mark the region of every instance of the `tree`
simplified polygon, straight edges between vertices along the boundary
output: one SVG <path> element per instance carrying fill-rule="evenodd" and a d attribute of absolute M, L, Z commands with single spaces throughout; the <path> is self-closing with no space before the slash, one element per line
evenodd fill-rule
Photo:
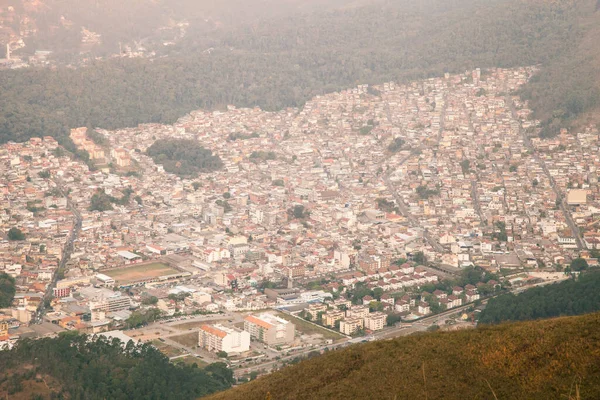
<path fill-rule="evenodd" d="M 201 187 L 201 183 L 197 181 L 194 181 L 192 184 L 194 191 L 196 191 Z"/>
<path fill-rule="evenodd" d="M 393 326 L 400 322 L 401 322 L 401 316 L 397 314 L 389 314 L 386 319 L 386 322 L 387 326 Z"/>
<path fill-rule="evenodd" d="M 427 262 L 426 258 L 423 252 L 419 251 L 413 254 L 413 261 L 414 261 L 418 264 L 423 265 Z"/>
<path fill-rule="evenodd" d="M 228 353 L 224 351 L 220 350 L 222 351 L 219 351 L 215 354 L 220 358 L 224 358 L 224 359 L 228 358 Z"/>
<path fill-rule="evenodd" d="M 467 159 L 461 161 L 460 164 L 463 174 L 466 174 L 470 172 L 470 161 Z"/>
<path fill-rule="evenodd" d="M 16 286 L 15 279 L 11 276 L 5 273 L 0 273 L 0 308 L 6 308 L 10 307 L 14 298 L 16 291 Z"/>
<path fill-rule="evenodd" d="M 575 272 L 579 272 L 584 270 L 588 268 L 588 262 L 584 259 L 580 257 L 573 260 L 570 265 L 571 270 Z"/>
<path fill-rule="evenodd" d="M 22 241 L 26 239 L 25 235 L 23 233 L 19 228 L 13 227 L 8 232 L 8 239 L 11 241 Z"/>
<path fill-rule="evenodd" d="M 159 299 L 155 296 L 147 296 L 142 300 L 142 304 L 145 305 L 153 305 L 157 304 L 158 300 Z"/>

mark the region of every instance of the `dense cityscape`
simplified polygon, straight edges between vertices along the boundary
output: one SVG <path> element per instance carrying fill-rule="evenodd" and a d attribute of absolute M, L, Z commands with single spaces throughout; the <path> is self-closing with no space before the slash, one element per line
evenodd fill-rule
<path fill-rule="evenodd" d="M 537 138 L 539 123 L 515 93 L 537 70 L 529 68 L 476 70 L 405 84 L 365 85 L 313 98 L 302 107 L 273 112 L 229 106 L 223 111 L 193 111 L 172 125 L 146 124 L 114 131 L 90 127 L 73 129 L 70 136 L 79 151 L 70 153 L 50 137 L 34 138 L 24 143 L 7 143 L 0 148 L 1 227 L 7 238 L 0 243 L 0 271 L 15 279 L 16 292 L 12 304 L 0 311 L 0 346 L 12 346 L 19 338 L 52 336 L 66 330 L 153 343 L 173 360 L 202 364 L 226 359 L 240 380 L 258 375 L 301 357 L 357 342 L 406 335 L 420 330 L 473 328 L 481 305 L 497 294 L 566 279 L 583 258 L 587 267 L 597 265 L 600 236 L 597 225 L 598 129 L 591 127 L 544 140 Z M 192 171 L 185 170 L 191 163 L 151 152 L 153 145 L 163 140 L 184 148 L 189 140 L 197 142 L 217 161 Z M 463 278 L 472 270 L 476 277 L 443 291 L 443 283 Z"/>

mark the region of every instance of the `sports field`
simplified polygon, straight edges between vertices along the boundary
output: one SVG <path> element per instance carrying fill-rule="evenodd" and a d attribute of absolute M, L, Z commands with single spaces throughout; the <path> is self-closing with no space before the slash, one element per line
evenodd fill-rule
<path fill-rule="evenodd" d="M 178 271 L 163 263 L 151 263 L 149 264 L 133 265 L 102 272 L 114 279 L 117 283 L 122 284 L 138 281 L 144 279 L 150 279 L 178 273 Z"/>

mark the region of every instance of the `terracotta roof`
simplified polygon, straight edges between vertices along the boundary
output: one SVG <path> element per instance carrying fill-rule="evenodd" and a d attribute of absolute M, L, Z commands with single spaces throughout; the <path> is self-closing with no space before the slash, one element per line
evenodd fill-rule
<path fill-rule="evenodd" d="M 209 325 L 203 325 L 200 329 L 208 333 L 219 337 L 222 338 L 226 337 L 227 333 L 219 329 Z"/>
<path fill-rule="evenodd" d="M 274 326 L 263 320 L 251 315 L 250 315 L 246 317 L 245 320 L 256 325 L 258 325 L 266 329 L 269 329 Z"/>

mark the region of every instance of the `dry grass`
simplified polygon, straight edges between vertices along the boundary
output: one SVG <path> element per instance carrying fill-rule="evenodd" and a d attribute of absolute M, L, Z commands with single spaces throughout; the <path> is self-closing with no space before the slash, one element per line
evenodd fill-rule
<path fill-rule="evenodd" d="M 213 400 L 264 400 L 269 392 L 273 399 L 399 399 L 571 399 L 600 399 L 600 313 L 582 316 L 502 325 L 465 331 L 430 333 L 353 346 L 305 361 L 209 398 Z"/>
<path fill-rule="evenodd" d="M 162 263 L 151 263 L 149 264 L 135 265 L 101 272 L 109 276 L 119 283 L 124 284 L 142 279 L 155 278 L 167 275 L 176 274 L 178 271 Z"/>
<path fill-rule="evenodd" d="M 197 332 L 193 332 L 191 333 L 169 337 L 169 339 L 182 345 L 188 347 L 194 347 L 198 346 L 198 343 L 199 337 Z"/>

